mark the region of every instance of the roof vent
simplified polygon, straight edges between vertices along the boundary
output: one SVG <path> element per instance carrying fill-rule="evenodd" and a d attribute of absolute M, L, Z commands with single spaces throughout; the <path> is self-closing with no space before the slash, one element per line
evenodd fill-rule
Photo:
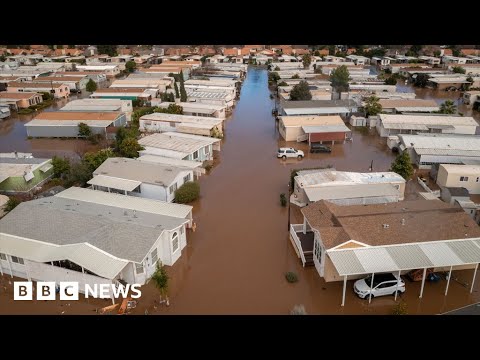
<path fill-rule="evenodd" d="M 405 225 L 405 219 L 401 219 L 401 224 L 404 225 Z"/>
<path fill-rule="evenodd" d="M 388 229 L 389 228 L 389 224 L 384 224 L 382 225 L 384 229 Z"/>

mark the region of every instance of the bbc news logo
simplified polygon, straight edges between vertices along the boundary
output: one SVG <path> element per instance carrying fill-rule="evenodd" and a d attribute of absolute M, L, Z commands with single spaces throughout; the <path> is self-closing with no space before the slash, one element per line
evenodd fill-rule
<path fill-rule="evenodd" d="M 57 300 L 57 292 L 59 295 L 59 299 L 72 301 L 79 300 L 79 282 L 60 282 L 58 287 L 55 282 L 36 282 L 36 300 Z M 121 294 L 123 298 L 129 296 L 133 299 L 137 299 L 141 297 L 140 285 L 136 284 L 123 286 L 122 285 L 116 286 L 113 284 L 95 284 L 92 286 L 85 284 L 84 293 L 86 298 L 92 297 L 97 298 L 111 298 L 109 297 L 119 298 Z M 14 282 L 14 300 L 33 300 L 33 282 Z"/>

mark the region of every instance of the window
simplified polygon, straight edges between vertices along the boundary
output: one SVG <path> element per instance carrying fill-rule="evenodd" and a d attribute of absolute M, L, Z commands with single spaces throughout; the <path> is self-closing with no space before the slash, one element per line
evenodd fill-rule
<path fill-rule="evenodd" d="M 480 182 L 480 177 L 477 177 L 476 180 L 477 183 Z"/>
<path fill-rule="evenodd" d="M 13 263 L 16 263 L 24 265 L 24 261 L 23 258 L 18 257 L 14 256 L 11 256 L 11 259 Z"/>
<path fill-rule="evenodd" d="M 144 272 L 144 268 L 142 264 L 140 264 L 136 263 L 135 266 L 136 266 L 135 268 L 136 274 L 142 274 Z"/>
<path fill-rule="evenodd" d="M 191 180 L 191 174 L 189 174 L 183 178 L 183 182 L 185 183 Z"/>
<path fill-rule="evenodd" d="M 178 232 L 174 232 L 172 235 L 172 253 L 174 253 L 179 249 L 179 245 Z"/>
<path fill-rule="evenodd" d="M 204 149 L 205 154 L 208 155 L 210 153 L 209 146 L 206 146 Z"/>
<path fill-rule="evenodd" d="M 7 259 L 5 254 L 1 253 L 0 254 L 0 260 L 2 260 L 6 261 Z"/>
<path fill-rule="evenodd" d="M 199 155 L 199 151 L 195 151 L 193 154 L 193 159 L 198 159 Z"/>
<path fill-rule="evenodd" d="M 172 185 L 169 187 L 169 192 L 170 194 L 174 193 L 177 189 L 177 185 L 176 183 Z"/>
<path fill-rule="evenodd" d="M 315 255 L 319 263 L 321 263 L 321 247 L 318 241 L 314 241 L 314 249 Z"/>
<path fill-rule="evenodd" d="M 151 264 L 153 265 L 157 262 L 158 258 L 158 252 L 156 247 L 152 252 L 151 255 Z"/>
<path fill-rule="evenodd" d="M 468 177 L 466 176 L 461 176 L 460 179 L 461 182 L 467 182 L 468 181 Z"/>

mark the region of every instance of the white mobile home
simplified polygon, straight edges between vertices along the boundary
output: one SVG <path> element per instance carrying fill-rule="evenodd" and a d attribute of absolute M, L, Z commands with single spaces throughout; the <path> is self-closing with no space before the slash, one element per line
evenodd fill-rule
<path fill-rule="evenodd" d="M 25 124 L 27 135 L 31 137 L 78 137 L 79 130 L 78 125 L 83 122 L 88 125 L 93 134 L 98 134 L 107 135 L 107 128 L 124 126 L 126 123 L 126 115 L 118 112 L 80 112 L 58 111 L 56 112 L 43 112 L 39 114 L 32 120 Z"/>
<path fill-rule="evenodd" d="M 188 100 L 188 102 L 193 102 L 197 103 L 224 106 L 229 110 L 234 106 L 234 96 L 230 94 L 225 92 L 204 91 L 198 91 L 186 89 Z"/>
<path fill-rule="evenodd" d="M 399 149 L 402 151 L 408 151 L 413 164 L 417 165 L 421 169 L 429 169 L 436 164 L 460 164 L 473 161 L 480 162 L 480 137 L 475 135 L 436 134 L 420 134 L 418 135 L 399 135 Z"/>
<path fill-rule="evenodd" d="M 400 175 L 392 172 L 359 173 L 353 172 L 337 171 L 334 169 L 325 169 L 323 170 L 307 170 L 299 171 L 294 179 L 294 191 L 290 198 L 292 202 L 299 206 L 304 206 L 322 200 L 328 200 L 339 205 L 348 205 L 386 203 L 400 201 L 404 199 L 405 181 Z"/>
<path fill-rule="evenodd" d="M 173 166 L 166 166 L 159 164 L 148 163 L 126 158 L 109 158 L 93 172 L 93 177 L 88 183 L 96 190 L 119 193 L 127 195 L 169 202 L 173 201 L 175 197 L 175 191 L 186 182 L 193 180 L 193 171 L 186 169 L 180 169 Z"/>
<path fill-rule="evenodd" d="M 471 135 L 475 134 L 478 123 L 471 117 L 465 117 L 446 115 L 438 115 L 433 116 L 427 115 L 401 115 L 379 114 L 379 120 L 376 125 L 377 132 L 382 137 L 387 137 L 391 135 L 405 134 L 426 133 L 461 134 L 467 134 Z"/>
<path fill-rule="evenodd" d="M 153 113 L 140 117 L 139 122 L 139 130 L 147 132 L 162 132 L 175 131 L 197 135 L 214 136 L 223 136 L 223 120 L 214 118 L 162 113 Z"/>
<path fill-rule="evenodd" d="M 442 187 L 459 187 L 466 188 L 470 194 L 480 194 L 480 165 L 471 165 L 449 164 L 440 164 L 439 167 L 437 177 L 437 184 Z"/>
<path fill-rule="evenodd" d="M 118 286 L 120 282 L 131 284 L 145 284 L 155 272 L 157 261 L 171 267 L 180 257 L 183 249 L 186 245 L 186 229 L 187 219 L 158 214 L 154 206 L 139 205 L 132 211 L 111 201 L 107 206 L 96 202 L 94 197 L 88 201 L 76 200 L 54 196 L 47 199 L 38 199 L 22 203 L 0 220 L 0 271 L 2 275 L 15 276 L 32 281 L 52 281 L 58 283 L 64 281 L 75 281 L 79 283 L 79 289 L 82 293 L 86 284 L 92 287 L 99 284 L 106 284 Z M 112 297 L 111 291 L 106 297 Z"/>
<path fill-rule="evenodd" d="M 126 115 L 127 121 L 131 121 L 131 116 L 133 109 L 131 100 L 113 99 L 105 99 L 85 98 L 71 101 L 64 106 L 59 111 L 91 112 L 121 112 Z"/>
<path fill-rule="evenodd" d="M 138 143 L 146 149 L 139 152 L 141 156 L 146 155 L 155 155 L 173 158 L 177 159 L 190 160 L 201 162 L 208 160 L 213 160 L 213 151 L 215 150 L 220 151 L 220 139 L 203 136 L 199 136 L 174 132 L 166 132 L 164 133 L 157 133 L 141 138 Z"/>
<path fill-rule="evenodd" d="M 222 119 L 225 119 L 226 115 L 226 106 L 217 105 L 205 104 L 194 102 L 180 102 L 176 104 L 183 108 L 183 114 L 186 115 L 205 117 L 210 117 Z M 158 107 L 167 109 L 171 103 L 166 102 L 157 104 Z"/>

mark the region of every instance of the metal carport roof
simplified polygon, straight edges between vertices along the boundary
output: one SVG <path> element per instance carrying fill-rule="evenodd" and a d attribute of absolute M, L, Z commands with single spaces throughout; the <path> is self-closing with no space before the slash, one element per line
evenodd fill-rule
<path fill-rule="evenodd" d="M 93 185 L 116 189 L 126 191 L 132 191 L 136 188 L 141 185 L 141 182 L 132 180 L 118 178 L 107 176 L 102 175 L 98 175 L 93 178 L 86 183 Z"/>
<path fill-rule="evenodd" d="M 440 241 L 425 243 L 394 245 L 365 247 L 363 248 L 345 249 L 327 250 L 328 255 L 332 261 L 340 276 L 356 275 L 407 270 L 425 268 L 466 265 L 480 263 L 480 238 L 472 238 L 474 239 Z"/>
<path fill-rule="evenodd" d="M 371 274 L 389 272 L 398 272 L 415 269 L 424 269 L 420 297 L 422 297 L 427 268 L 450 267 L 450 272 L 445 292 L 447 294 L 453 266 L 468 265 L 476 265 L 470 290 L 472 293 L 476 273 L 480 259 L 480 238 L 469 238 L 471 239 L 446 240 L 431 242 L 395 245 L 375 246 L 358 248 L 327 250 L 327 253 L 340 276 L 344 278 L 342 305 L 344 305 L 347 276 L 352 275 Z"/>

